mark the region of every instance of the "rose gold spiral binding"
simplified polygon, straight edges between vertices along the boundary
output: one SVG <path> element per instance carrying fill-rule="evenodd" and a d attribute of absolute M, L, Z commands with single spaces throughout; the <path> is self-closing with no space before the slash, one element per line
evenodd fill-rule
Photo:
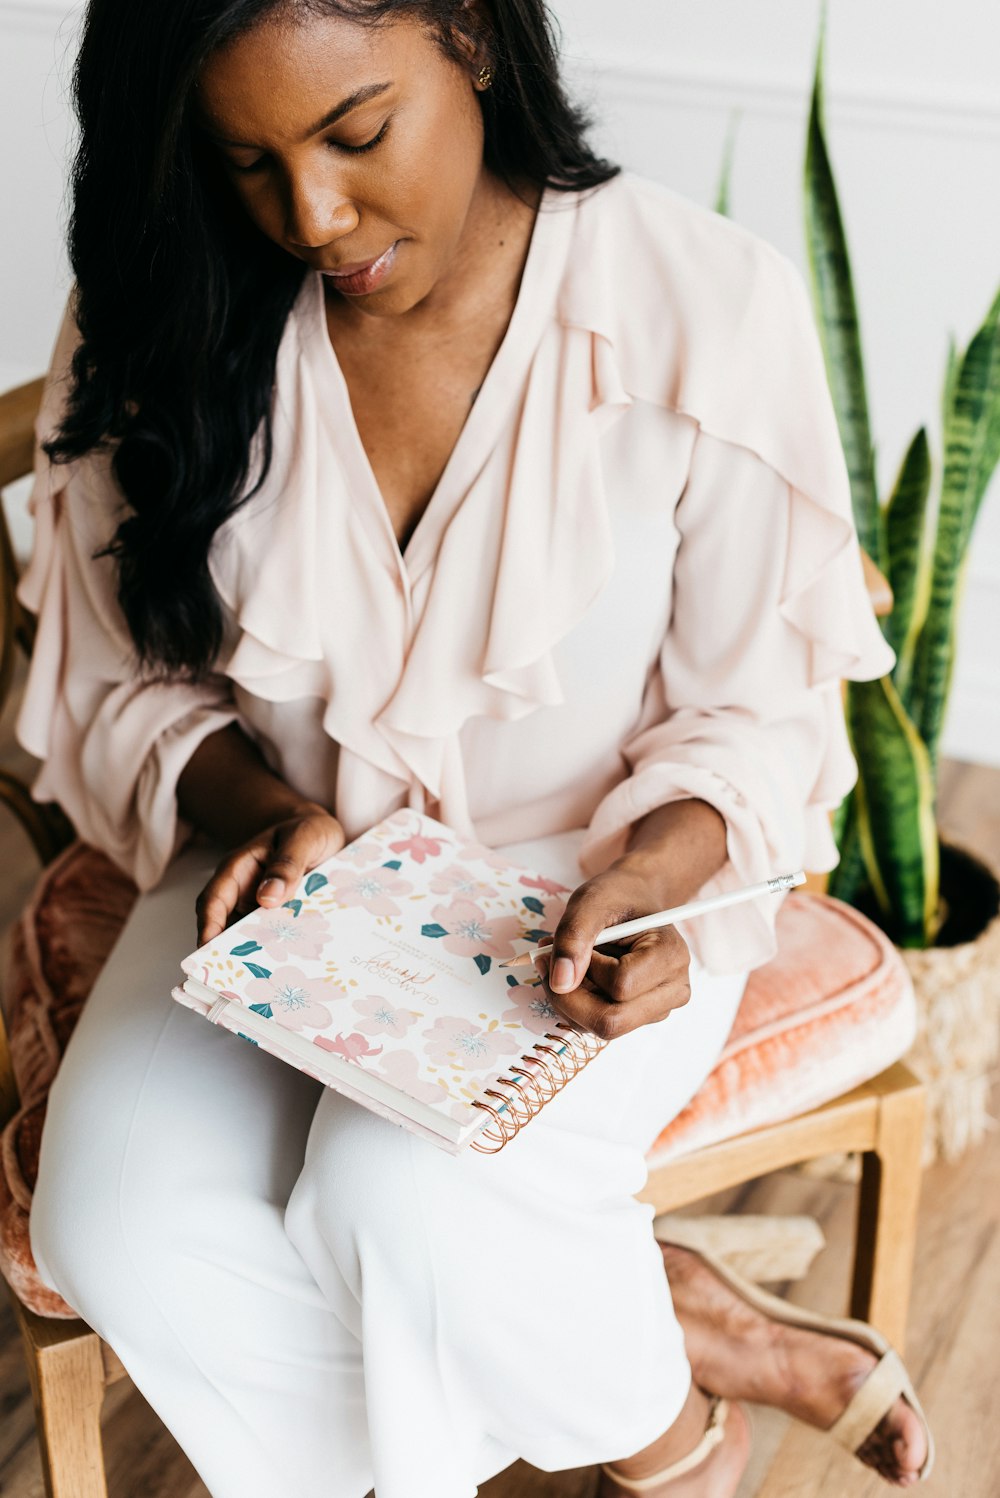
<path fill-rule="evenodd" d="M 546 1092 L 541 1088 L 538 1078 L 533 1074 L 522 1068 L 511 1066 L 511 1072 L 524 1079 L 532 1088 L 536 1106 L 541 1107 L 548 1099 Z"/>
<path fill-rule="evenodd" d="M 485 1089 L 485 1096 L 504 1104 L 502 1112 L 484 1099 L 477 1098 L 470 1105 L 490 1113 L 494 1126 L 487 1126 L 471 1143 L 470 1148 L 482 1153 L 496 1153 L 576 1075 L 610 1043 L 558 1020 L 555 1027 L 561 1034 L 546 1032 L 543 1038 L 563 1048 L 559 1051 L 539 1041 L 520 1059 L 525 1066 L 508 1068 L 512 1075 L 501 1077 L 493 1088 Z"/>
<path fill-rule="evenodd" d="M 575 1058 L 572 1053 L 565 1051 L 558 1051 L 550 1046 L 538 1043 L 536 1049 L 552 1057 L 552 1062 L 548 1064 L 557 1068 L 563 1086 L 575 1073 L 576 1069 L 573 1064 Z"/>
<path fill-rule="evenodd" d="M 529 1110 L 526 1116 L 529 1119 L 531 1115 L 531 1099 L 527 1094 L 522 1083 L 513 1077 L 503 1079 L 505 1084 L 515 1088 L 521 1100 L 524 1107 Z"/>
<path fill-rule="evenodd" d="M 527 1120 L 530 1115 L 523 1112 L 523 1104 L 520 1110 L 517 1104 L 507 1095 L 494 1089 L 486 1089 L 485 1096 L 493 1097 L 506 1106 L 504 1110 L 508 1117 L 516 1120 L 518 1127 Z"/>

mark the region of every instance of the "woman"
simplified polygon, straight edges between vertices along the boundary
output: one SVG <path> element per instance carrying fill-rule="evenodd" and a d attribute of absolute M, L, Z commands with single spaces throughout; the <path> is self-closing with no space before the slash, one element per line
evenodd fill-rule
<path fill-rule="evenodd" d="M 76 78 L 81 128 L 71 245 L 77 287 L 41 415 L 36 554 L 21 593 L 41 622 L 19 733 L 43 762 L 35 794 L 61 801 L 82 834 L 130 872 L 143 893 L 75 1031 L 51 1095 L 30 1229 L 39 1270 L 111 1344 L 217 1497 L 463 1498 L 519 1456 L 549 1470 L 603 1462 L 602 1494 L 733 1494 L 749 1445 L 740 1397 L 764 1398 L 823 1428 L 837 1419 L 875 1362 L 852 1343 L 777 1328 L 676 1247 L 659 1251 L 639 1203 L 646 1148 L 713 1067 L 751 969 L 773 955 L 775 902 L 757 902 L 639 938 L 616 956 L 592 953 L 593 935 L 612 920 L 794 868 L 835 863 L 827 816 L 857 775 L 839 714 L 839 677 L 877 678 L 893 664 L 865 596 L 840 449 L 803 286 L 789 263 L 756 237 L 594 157 L 562 91 L 542 0 L 179 0 L 159 8 L 92 0 Z M 548 981 L 558 1010 L 615 1043 L 500 1155 L 449 1157 L 170 1003 L 180 956 L 224 927 L 238 910 L 280 902 L 303 873 L 402 804 L 415 806 L 574 885 Z M 894 1394 L 860 1456 L 901 1486 L 916 1478 L 928 1446 L 915 1412 Z"/>

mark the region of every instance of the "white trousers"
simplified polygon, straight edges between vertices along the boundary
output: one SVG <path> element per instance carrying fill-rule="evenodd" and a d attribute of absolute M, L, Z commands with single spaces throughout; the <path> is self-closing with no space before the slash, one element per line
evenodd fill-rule
<path fill-rule="evenodd" d="M 189 1456 L 214 1498 L 362 1498 L 374 1487 L 379 1498 L 471 1498 L 481 1483 L 520 1457 L 546 1471 L 623 1458 L 649 1443 L 675 1419 L 688 1393 L 690 1373 L 651 1223 L 653 1208 L 633 1200 L 646 1181 L 645 1151 L 709 1073 L 729 1031 L 747 976 L 714 977 L 694 968 L 689 1006 L 613 1042 L 499 1154 L 451 1156 L 173 1002 L 168 993 L 195 938 L 194 899 L 217 861 L 212 850 L 188 849 L 156 889 L 141 897 L 83 1011 L 51 1090 L 29 1226 L 38 1271 L 117 1352 L 134 1382 Z M 574 863 L 561 876 L 578 884 Z"/>

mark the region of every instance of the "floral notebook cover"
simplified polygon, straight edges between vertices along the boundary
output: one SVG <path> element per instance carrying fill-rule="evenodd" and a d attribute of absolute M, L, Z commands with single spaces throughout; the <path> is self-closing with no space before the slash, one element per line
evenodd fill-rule
<path fill-rule="evenodd" d="M 258 908 L 182 961 L 186 978 L 172 997 L 369 1108 L 456 1153 L 492 1121 L 490 1113 L 472 1105 L 514 1067 L 560 1022 L 537 975 L 502 970 L 497 964 L 554 932 L 570 892 L 566 886 L 523 867 L 414 810 L 396 812 L 311 872 L 293 897 L 278 908 Z"/>

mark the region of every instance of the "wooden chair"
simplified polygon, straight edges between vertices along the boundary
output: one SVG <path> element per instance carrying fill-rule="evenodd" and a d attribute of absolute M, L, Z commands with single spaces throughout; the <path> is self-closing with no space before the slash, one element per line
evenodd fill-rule
<path fill-rule="evenodd" d="M 698 1150 L 653 1170 L 639 1198 L 664 1213 L 773 1171 L 835 1152 L 857 1151 L 862 1159 L 851 1303 L 852 1313 L 872 1322 L 900 1348 L 904 1340 L 912 1270 L 921 1169 L 923 1091 L 905 1065 L 899 1063 L 845 1096 L 804 1115 Z M 106 1498 L 100 1419 L 104 1390 L 127 1373 L 116 1355 L 84 1321 L 38 1317 L 10 1290 L 22 1337 L 34 1401 L 46 1491 L 50 1498 Z M 0 488 L 30 471 L 33 457 L 33 422 L 43 382 L 36 381 L 0 396 Z M 0 708 L 11 686 L 16 646 L 30 652 L 33 626 L 14 597 L 15 565 L 6 526 L 0 516 Z M 14 778 L 0 771 L 0 794 L 28 831 L 44 863 L 50 861 L 73 833 L 57 809 L 38 807 Z M 0 1127 L 13 1116 L 19 1102 L 3 1020 L 0 1012 Z M 866 558 L 870 591 L 877 613 L 887 613 L 892 598 L 884 579 Z M 825 881 L 811 876 L 810 887 L 820 892 Z"/>

